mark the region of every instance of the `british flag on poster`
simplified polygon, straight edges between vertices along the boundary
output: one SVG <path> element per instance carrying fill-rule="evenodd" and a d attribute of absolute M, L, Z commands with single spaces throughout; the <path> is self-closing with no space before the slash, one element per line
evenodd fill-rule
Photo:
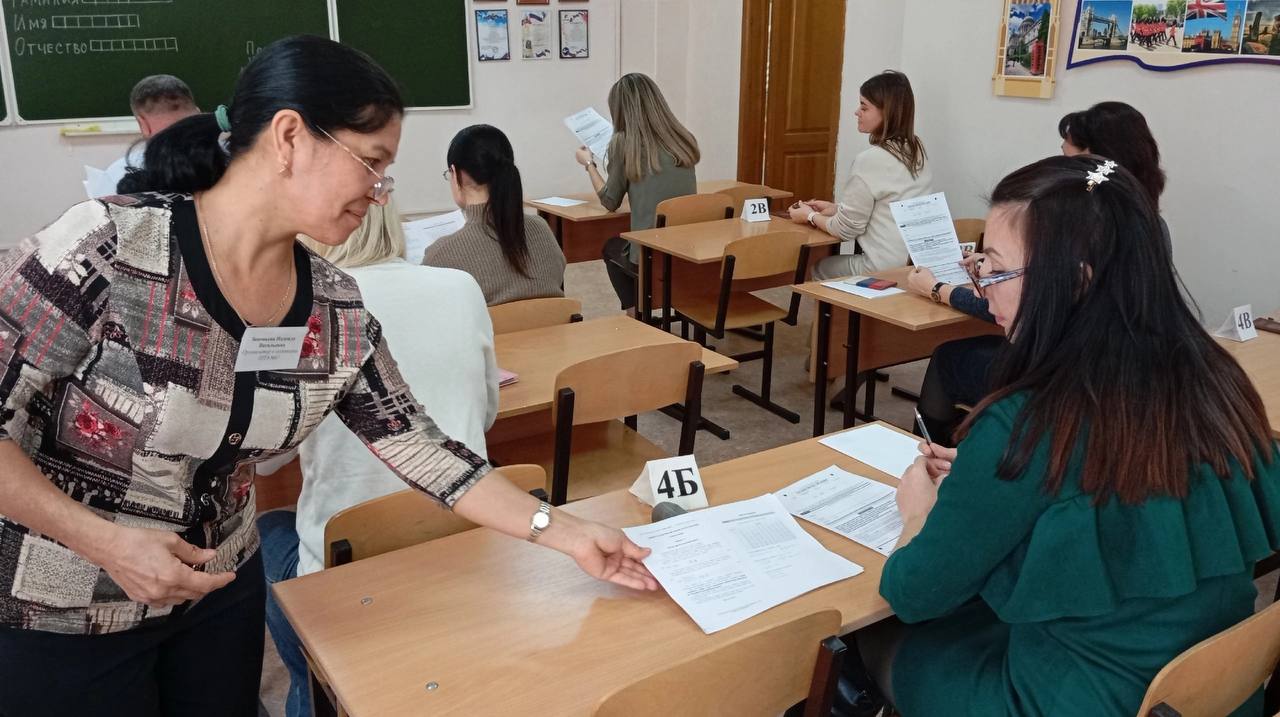
<path fill-rule="evenodd" d="M 1227 4 L 1225 1 L 1203 0 L 1188 0 L 1187 5 L 1187 20 L 1205 19 L 1211 18 L 1226 19 Z"/>

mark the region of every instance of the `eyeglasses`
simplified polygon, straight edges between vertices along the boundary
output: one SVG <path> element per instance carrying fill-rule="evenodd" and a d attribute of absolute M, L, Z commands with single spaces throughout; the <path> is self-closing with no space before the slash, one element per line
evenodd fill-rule
<path fill-rule="evenodd" d="M 386 176 L 379 173 L 367 162 L 356 155 L 353 151 L 322 128 L 317 127 L 321 133 L 343 149 L 378 179 L 372 186 L 372 198 L 375 203 L 383 204 L 394 189 L 395 181 L 391 176 Z"/>
<path fill-rule="evenodd" d="M 446 181 L 450 181 L 451 174 L 453 170 L 450 168 L 446 168 L 442 173 L 442 178 Z"/>
<path fill-rule="evenodd" d="M 984 260 L 980 259 L 974 262 L 966 262 L 964 266 L 976 293 L 979 298 L 986 298 L 986 288 L 991 286 L 1023 276 L 1026 270 L 1022 268 L 980 276 L 979 271 L 979 266 Z"/>

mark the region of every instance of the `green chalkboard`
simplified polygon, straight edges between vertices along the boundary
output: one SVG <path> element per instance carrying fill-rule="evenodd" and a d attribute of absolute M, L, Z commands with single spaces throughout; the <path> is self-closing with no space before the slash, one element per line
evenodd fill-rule
<path fill-rule="evenodd" d="M 53 120 L 129 116 L 128 95 L 135 81 L 149 74 L 164 73 L 176 75 L 190 84 L 198 104 L 207 109 L 228 100 L 239 72 L 258 48 L 284 36 L 302 33 L 329 36 L 327 0 L 113 0 L 109 2 L 77 3 L 54 0 L 2 0 L 17 105 L 14 113 L 22 121 Z"/>
<path fill-rule="evenodd" d="M 369 54 L 399 82 L 409 107 L 455 107 L 471 105 L 467 12 L 466 0 L 338 0 L 336 4 L 337 39 Z"/>

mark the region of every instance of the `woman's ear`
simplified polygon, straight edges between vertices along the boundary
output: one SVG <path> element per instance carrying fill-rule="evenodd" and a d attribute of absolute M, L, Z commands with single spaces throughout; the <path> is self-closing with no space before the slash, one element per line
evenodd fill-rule
<path fill-rule="evenodd" d="M 290 109 L 284 109 L 277 112 L 273 118 L 269 127 L 271 145 L 274 161 L 280 167 L 279 174 L 286 174 L 291 171 L 301 136 L 309 133 L 303 120 L 297 111 Z"/>

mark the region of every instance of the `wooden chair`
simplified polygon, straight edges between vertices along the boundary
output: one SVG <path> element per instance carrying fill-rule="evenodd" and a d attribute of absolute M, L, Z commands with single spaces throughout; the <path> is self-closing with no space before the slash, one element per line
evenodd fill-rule
<path fill-rule="evenodd" d="M 699 287 L 685 287 L 672 298 L 677 317 L 694 325 L 694 339 L 704 345 L 708 333 L 720 340 L 725 331 L 747 327 L 764 326 L 764 348 L 732 357 L 741 362 L 762 358 L 762 387 L 758 394 L 740 385 L 733 385 L 733 393 L 793 423 L 799 423 L 799 415 L 773 402 L 770 397 L 774 342 L 774 323 L 779 320 L 795 326 L 799 305 L 799 295 L 793 293 L 789 309 L 785 310 L 755 296 L 749 292 L 794 283 L 803 283 L 808 260 L 808 249 L 802 232 L 783 231 L 760 234 L 733 241 L 726 248 L 722 262 L 719 291 L 714 293 Z"/>
<path fill-rule="evenodd" d="M 475 528 L 474 524 L 445 509 L 417 490 L 407 489 L 361 503 L 334 514 L 326 523 L 324 533 L 326 569 L 400 549 Z M 310 676 L 310 694 L 313 713 L 316 717 L 347 717 L 328 685 L 330 681 L 303 650 Z M 542 493 L 546 473 L 539 467 L 530 465 L 503 466 L 496 470 L 518 487 L 532 493 Z"/>
<path fill-rule="evenodd" d="M 555 506 L 632 485 L 647 461 L 670 456 L 635 430 L 637 414 L 684 402 L 678 455 L 692 454 L 699 418 L 704 367 L 701 361 L 701 347 L 691 342 L 672 342 L 605 354 L 567 367 L 557 376 L 552 414 L 554 440 L 540 434 L 490 447 L 491 458 L 500 463 L 534 463 L 546 468 L 550 476 L 550 502 Z"/>
<path fill-rule="evenodd" d="M 727 219 L 733 218 L 735 210 L 731 198 L 719 193 L 712 194 L 694 194 L 671 198 L 660 202 L 656 208 L 655 226 L 659 228 Z"/>
<path fill-rule="evenodd" d="M 492 306 L 488 309 L 495 335 L 511 332 L 577 322 L 582 320 L 580 301 L 572 298 L 548 297 L 509 302 Z"/>
<path fill-rule="evenodd" d="M 973 243 L 976 247 L 975 251 L 982 251 L 983 247 L 983 239 L 985 228 L 985 220 L 976 218 L 962 218 L 953 220 L 953 224 L 960 243 Z"/>
<path fill-rule="evenodd" d="M 1215 717 L 1228 714 L 1245 702 L 1273 672 L 1280 661 L 1280 603 L 1273 604 L 1238 624 L 1203 641 L 1185 651 L 1164 667 L 1152 681 L 1138 714 L 1142 717 Z"/>
<path fill-rule="evenodd" d="M 758 199 L 762 198 L 771 203 L 768 195 L 771 190 L 767 186 L 756 184 L 741 184 L 720 190 L 717 193 L 724 195 L 730 199 L 735 216 L 739 216 L 744 203 L 750 199 Z"/>
<path fill-rule="evenodd" d="M 754 715 L 762 717 L 779 715 L 803 699 L 805 716 L 829 715 L 845 646 L 835 635 L 840 627 L 840 614 L 834 610 L 826 610 L 765 630 L 648 675 L 606 696 L 594 711 L 595 717 L 646 717 L 651 714 L 672 717 L 736 716 Z"/>
<path fill-rule="evenodd" d="M 475 528 L 475 524 L 442 507 L 419 491 L 407 489 L 361 503 L 334 514 L 327 522 L 324 530 L 325 568 L 332 567 L 371 557 Z M 534 465 L 511 465 L 495 469 L 522 490 L 543 495 L 547 476 L 541 467 Z"/>

